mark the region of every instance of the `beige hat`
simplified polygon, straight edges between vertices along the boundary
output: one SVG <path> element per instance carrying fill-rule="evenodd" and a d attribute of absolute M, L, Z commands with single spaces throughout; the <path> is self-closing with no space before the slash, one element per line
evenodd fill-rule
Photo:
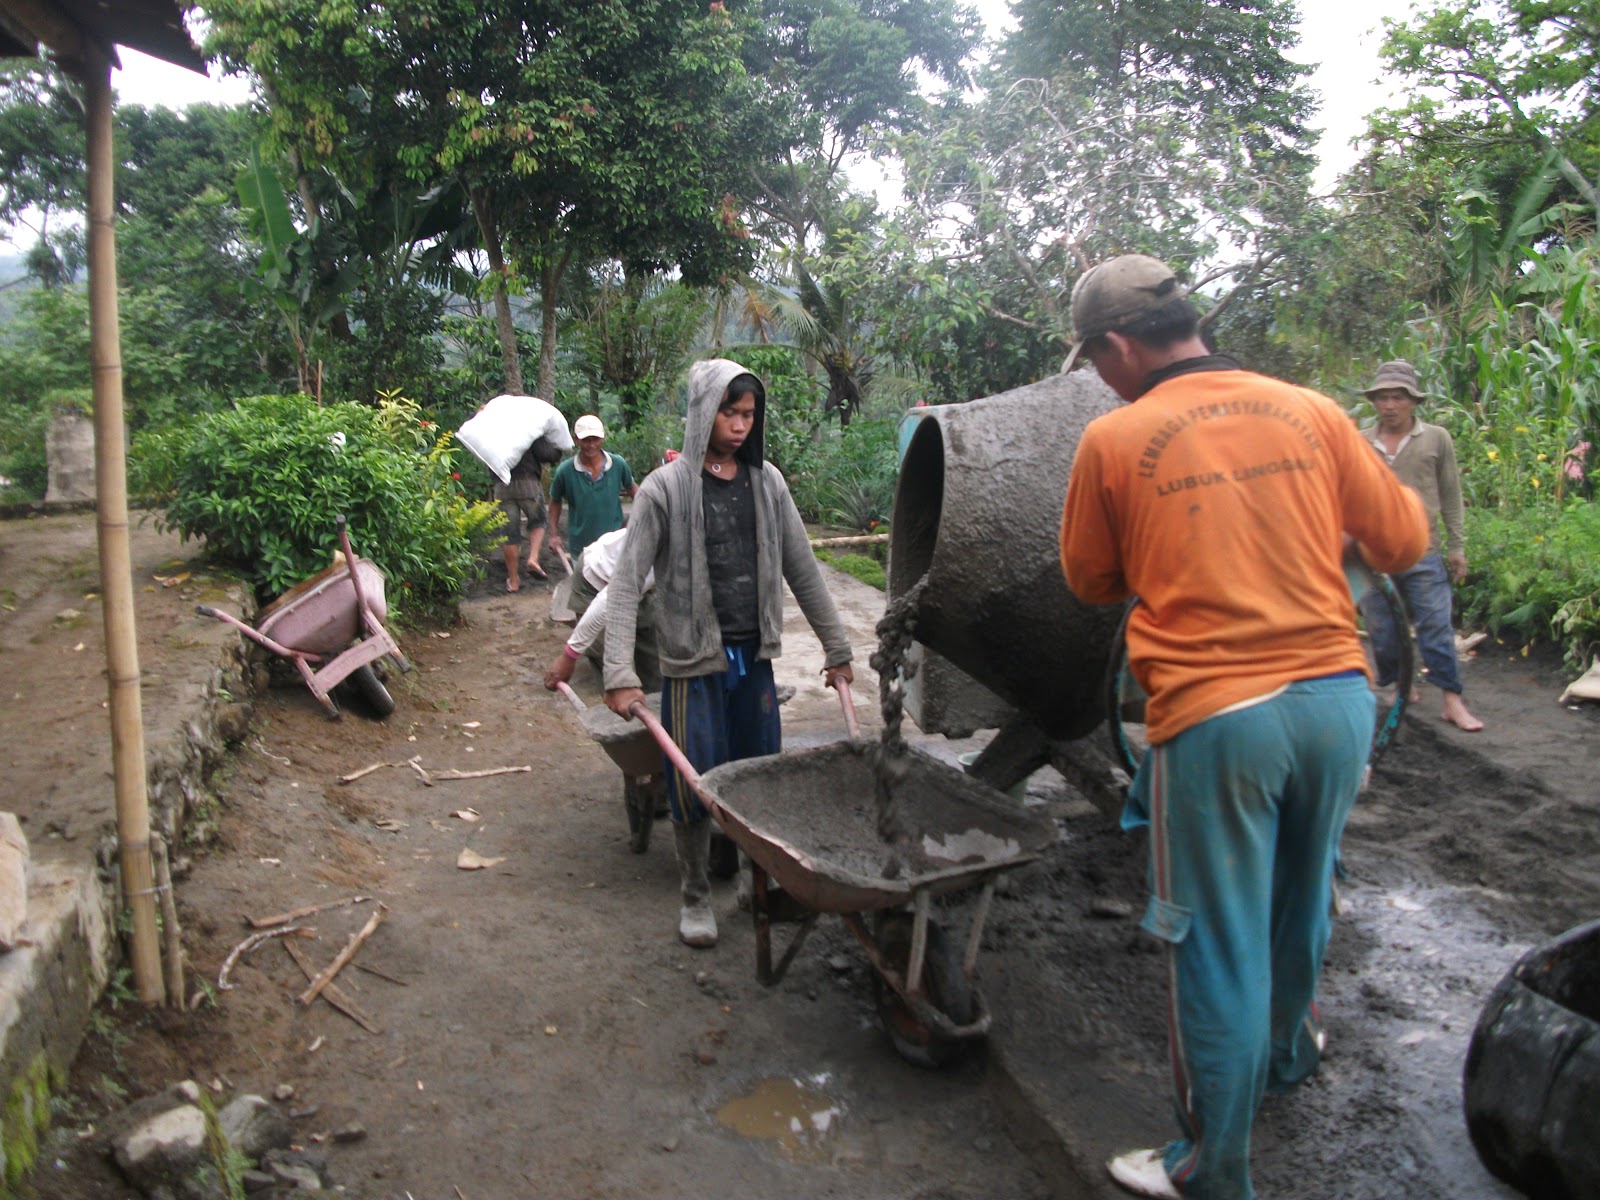
<path fill-rule="evenodd" d="M 1131 254 L 1113 258 L 1090 269 L 1079 278 L 1072 291 L 1070 308 L 1075 340 L 1061 372 L 1070 371 L 1086 342 L 1095 337 L 1124 328 L 1187 294 L 1170 267 L 1159 260 L 1145 255 Z"/>
<path fill-rule="evenodd" d="M 598 437 L 603 439 L 606 435 L 604 425 L 598 416 L 591 414 L 586 414 L 578 418 L 574 425 L 574 436 L 580 440 L 590 437 Z"/>
<path fill-rule="evenodd" d="M 1391 360 L 1380 365 L 1373 383 L 1363 390 L 1363 394 L 1370 397 L 1376 390 L 1399 389 L 1406 391 L 1417 401 L 1425 400 L 1426 396 L 1420 389 L 1416 372 L 1409 362 L 1402 360 Z"/>

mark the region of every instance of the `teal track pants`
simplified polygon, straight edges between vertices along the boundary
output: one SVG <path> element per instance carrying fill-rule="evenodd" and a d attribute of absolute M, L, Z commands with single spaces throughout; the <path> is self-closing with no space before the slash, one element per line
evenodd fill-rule
<path fill-rule="evenodd" d="M 1207 1200 L 1252 1200 L 1248 1163 L 1251 1125 L 1264 1091 L 1288 1088 L 1315 1071 L 1318 1061 L 1315 991 L 1331 929 L 1330 882 L 1340 837 L 1357 792 L 1374 725 L 1375 702 L 1364 677 L 1338 676 L 1295 683 L 1270 700 L 1201 722 L 1151 750 L 1142 763 L 1123 814 L 1124 828 L 1150 827 L 1150 899 L 1142 927 L 1168 944 L 1170 1057 L 1181 1136 L 1165 1149 L 1165 1167 L 1182 1195 Z"/>

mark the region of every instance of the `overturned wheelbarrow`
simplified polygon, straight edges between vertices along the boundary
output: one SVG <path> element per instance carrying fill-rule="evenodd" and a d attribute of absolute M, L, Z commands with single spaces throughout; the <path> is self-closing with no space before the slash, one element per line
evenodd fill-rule
<path fill-rule="evenodd" d="M 1482 1011 L 1468 1048 L 1463 1081 L 1463 1099 L 1469 1134 L 1480 1159 L 1493 1174 L 1537 1200 L 1592 1200 L 1600 1195 L 1600 920 L 1574 929 L 1523 956 L 1498 985 Z"/>
<path fill-rule="evenodd" d="M 331 691 L 347 679 L 380 719 L 394 711 L 394 701 L 378 677 L 373 666 L 383 656 L 391 656 L 404 672 L 412 667 L 381 621 L 387 614 L 384 573 L 374 562 L 356 557 L 349 540 L 345 516 L 336 517 L 338 538 L 343 560 L 297 585 L 263 609 L 254 627 L 213 606 L 199 605 L 195 611 L 234 626 L 247 637 L 276 654 L 292 661 L 306 684 L 332 720 L 341 715 Z"/>

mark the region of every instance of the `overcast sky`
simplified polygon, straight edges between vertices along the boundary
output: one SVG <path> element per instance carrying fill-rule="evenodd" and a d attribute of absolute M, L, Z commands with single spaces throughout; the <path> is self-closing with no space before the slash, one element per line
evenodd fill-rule
<path fill-rule="evenodd" d="M 1338 172 L 1354 161 L 1348 142 L 1362 131 L 1365 114 L 1389 100 L 1388 89 L 1376 82 L 1379 75 L 1378 47 L 1381 42 L 1381 18 L 1405 18 L 1411 6 L 1410 0 L 1302 0 L 1301 44 L 1292 58 L 1319 66 L 1310 83 L 1323 99 L 1317 125 L 1326 130 L 1319 148 L 1323 162 L 1317 177 L 1319 186 L 1327 186 Z M 121 102 L 182 107 L 194 102 L 239 103 L 248 98 L 249 88 L 239 79 L 207 78 L 122 47 L 123 68 L 112 80 Z M 1005 28 L 1010 18 L 1005 0 L 975 0 L 992 33 Z"/>

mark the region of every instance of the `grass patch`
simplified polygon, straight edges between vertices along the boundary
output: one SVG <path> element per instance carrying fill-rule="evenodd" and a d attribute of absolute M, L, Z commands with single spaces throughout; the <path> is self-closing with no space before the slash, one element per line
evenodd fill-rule
<path fill-rule="evenodd" d="M 817 559 L 862 582 L 881 591 L 886 590 L 886 570 L 884 564 L 869 555 L 861 554 L 837 554 L 820 549 L 816 554 Z"/>

